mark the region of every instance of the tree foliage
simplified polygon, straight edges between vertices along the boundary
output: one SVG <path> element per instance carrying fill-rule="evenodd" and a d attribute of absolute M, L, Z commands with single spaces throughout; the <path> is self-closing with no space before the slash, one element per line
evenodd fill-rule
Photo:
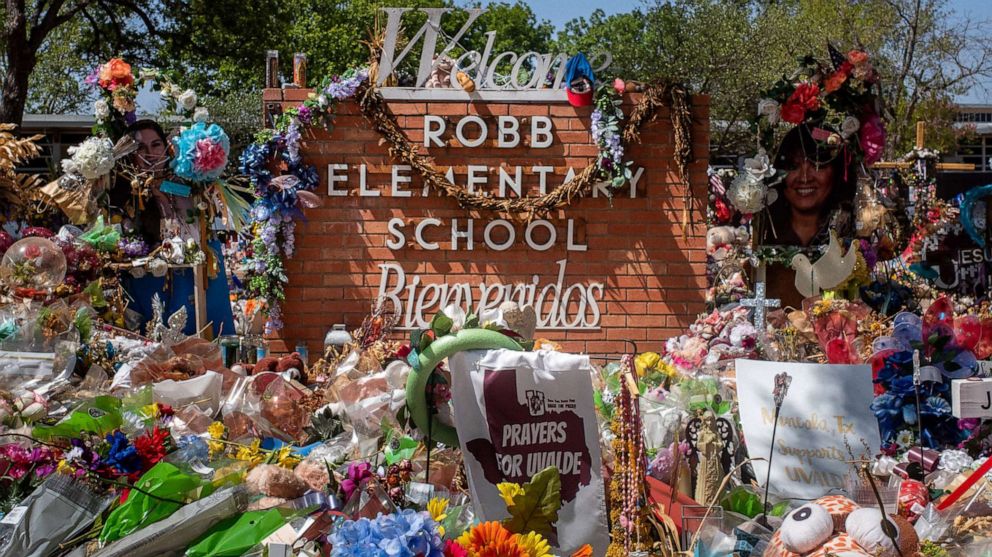
<path fill-rule="evenodd" d="M 598 46 L 610 50 L 614 56 L 613 72 L 630 79 L 650 80 L 661 76 L 684 82 L 712 97 L 713 143 L 716 150 L 742 148 L 749 136 L 740 124 L 750 119 L 762 89 L 793 70 L 799 57 L 811 53 L 824 58 L 828 41 L 843 49 L 861 45 L 873 54 L 884 83 L 883 98 L 890 123 L 890 155 L 900 153 L 911 145 L 915 120 L 937 114 L 938 107 L 947 107 L 956 95 L 965 92 L 979 78 L 992 76 L 992 40 L 976 31 L 983 23 L 953 17 L 946 0 L 748 0 L 732 2 L 716 0 L 671 0 L 628 13 L 607 16 L 601 11 L 570 21 L 556 39 L 560 50 L 589 50 Z M 933 146 L 946 148 L 953 135 L 945 129 L 931 135 L 945 140 Z M 938 125 L 949 126 L 946 116 L 935 120 Z"/>

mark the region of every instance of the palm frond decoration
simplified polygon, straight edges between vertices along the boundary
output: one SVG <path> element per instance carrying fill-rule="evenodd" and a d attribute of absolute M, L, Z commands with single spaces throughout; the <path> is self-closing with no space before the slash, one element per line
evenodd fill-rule
<path fill-rule="evenodd" d="M 14 124 L 0 123 L 0 204 L 13 212 L 23 208 L 34 195 L 32 190 L 42 186 L 44 182 L 40 176 L 17 172 L 17 166 L 41 155 L 41 147 L 36 143 L 45 136 L 37 135 L 25 138 L 19 138 L 12 132 L 17 128 Z"/>

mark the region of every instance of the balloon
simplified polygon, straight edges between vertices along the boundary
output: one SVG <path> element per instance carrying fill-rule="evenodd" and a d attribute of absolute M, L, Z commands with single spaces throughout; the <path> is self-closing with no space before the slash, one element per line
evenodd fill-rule
<path fill-rule="evenodd" d="M 992 195 L 992 184 L 974 188 L 964 194 L 960 204 L 960 219 L 962 226 L 974 242 L 981 247 L 985 248 L 985 239 L 977 230 L 973 221 L 972 216 L 974 203 L 980 198 Z"/>
<path fill-rule="evenodd" d="M 980 339 L 982 330 L 981 319 L 975 315 L 963 315 L 954 319 L 954 337 L 957 344 L 963 348 L 970 350 L 974 350 Z"/>
<path fill-rule="evenodd" d="M 456 334 L 443 336 L 432 342 L 418 356 L 418 366 L 411 370 L 407 380 L 406 395 L 409 414 L 418 428 L 426 435 L 429 430 L 428 425 L 431 420 L 430 429 L 432 439 L 450 446 L 458 446 L 458 438 L 456 430 L 452 427 L 439 421 L 436 416 L 430 416 L 425 390 L 429 379 L 435 368 L 442 360 L 458 352 L 468 350 L 503 348 L 510 350 L 519 351 L 523 348 L 514 340 L 498 332 L 485 329 L 462 329 Z"/>
<path fill-rule="evenodd" d="M 15 243 L 6 251 L 0 264 L 0 277 L 16 288 L 40 290 L 51 289 L 63 282 L 67 271 L 67 263 L 63 252 L 54 243 L 47 239 L 39 237 L 28 237 L 20 240 Z"/>

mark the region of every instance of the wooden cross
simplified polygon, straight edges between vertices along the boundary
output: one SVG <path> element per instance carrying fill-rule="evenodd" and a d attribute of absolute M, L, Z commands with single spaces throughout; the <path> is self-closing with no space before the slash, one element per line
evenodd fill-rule
<path fill-rule="evenodd" d="M 975 165 L 970 163 L 950 163 L 938 162 L 935 169 L 940 170 L 966 171 L 975 169 Z M 910 161 L 882 162 L 875 162 L 871 167 L 875 169 L 902 169 L 911 167 L 915 163 Z M 916 142 L 915 146 L 916 150 L 922 150 L 925 145 L 925 122 L 919 120 L 916 124 Z"/>
<path fill-rule="evenodd" d="M 780 307 L 781 301 L 778 299 L 766 299 L 766 286 L 765 282 L 755 282 L 755 294 L 753 298 L 746 298 L 739 301 L 742 306 L 754 308 L 754 326 L 761 332 L 766 331 L 766 311 L 768 307 L 775 308 Z"/>

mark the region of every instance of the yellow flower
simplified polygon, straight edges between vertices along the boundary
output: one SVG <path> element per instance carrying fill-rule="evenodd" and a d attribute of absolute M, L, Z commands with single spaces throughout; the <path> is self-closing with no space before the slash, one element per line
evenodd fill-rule
<path fill-rule="evenodd" d="M 657 370 L 666 376 L 673 378 L 677 376 L 678 372 L 676 368 L 671 364 L 664 361 L 660 361 L 656 367 Z"/>
<path fill-rule="evenodd" d="M 527 552 L 528 557 L 548 557 L 552 555 L 549 542 L 536 532 L 530 532 L 525 535 L 517 534 L 517 544 Z"/>
<path fill-rule="evenodd" d="M 64 460 L 59 460 L 56 471 L 59 473 L 71 475 L 74 474 L 75 470 L 69 463 L 68 461 Z"/>
<path fill-rule="evenodd" d="M 141 411 L 143 415 L 147 418 L 153 419 L 157 419 L 160 415 L 158 405 L 154 403 L 141 407 Z"/>
<path fill-rule="evenodd" d="M 265 459 L 260 450 L 260 439 L 256 438 L 250 446 L 244 446 L 239 448 L 235 456 L 236 459 L 249 462 L 253 466 L 262 463 Z"/>
<path fill-rule="evenodd" d="M 635 367 L 638 377 L 644 377 L 646 374 L 657 366 L 661 359 L 660 355 L 654 352 L 646 352 L 638 355 L 635 359 Z"/>
<path fill-rule="evenodd" d="M 513 500 L 516 495 L 525 493 L 523 489 L 519 484 L 508 482 L 502 482 L 497 484 L 497 488 L 499 491 L 500 495 L 503 499 L 508 507 L 513 506 Z"/>
<path fill-rule="evenodd" d="M 427 510 L 433 520 L 439 523 L 446 519 L 448 515 L 447 515 L 446 511 L 449 504 L 449 500 L 435 497 L 430 499 L 427 505 Z M 444 536 L 444 530 L 443 526 L 439 526 L 440 535 Z"/>
<path fill-rule="evenodd" d="M 447 518 L 446 510 L 449 504 L 449 500 L 435 497 L 430 499 L 427 505 L 427 510 L 435 522 L 440 522 Z"/>
<path fill-rule="evenodd" d="M 211 441 L 208 441 L 208 445 L 211 455 L 215 453 L 223 451 L 224 444 L 216 440 L 222 439 L 226 431 L 226 428 L 222 422 L 216 421 L 206 428 L 210 437 Z"/>
<path fill-rule="evenodd" d="M 275 452 L 274 457 L 275 462 L 280 466 L 287 469 L 293 469 L 302 460 L 291 453 L 291 449 L 289 445 L 286 445 Z"/>

